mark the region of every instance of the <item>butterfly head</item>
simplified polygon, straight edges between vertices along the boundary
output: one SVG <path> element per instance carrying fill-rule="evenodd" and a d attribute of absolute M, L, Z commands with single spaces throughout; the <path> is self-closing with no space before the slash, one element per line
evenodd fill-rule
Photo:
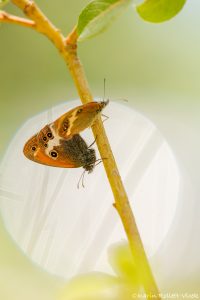
<path fill-rule="evenodd" d="M 104 106 L 107 106 L 109 102 L 109 99 L 105 100 L 107 101 L 104 100 L 100 102 L 99 103 L 100 107 L 100 111 L 106 107 Z"/>
<path fill-rule="evenodd" d="M 83 114 L 87 115 L 91 115 L 94 119 L 105 107 L 106 106 L 107 106 L 109 102 L 109 100 L 105 100 L 107 101 L 94 102 L 90 102 L 86 104 L 83 105 L 83 110 L 79 113 L 83 112 Z"/>

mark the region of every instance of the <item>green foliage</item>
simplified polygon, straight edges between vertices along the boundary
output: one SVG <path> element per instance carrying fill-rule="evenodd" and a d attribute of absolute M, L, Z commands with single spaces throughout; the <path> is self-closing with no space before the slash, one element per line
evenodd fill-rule
<path fill-rule="evenodd" d="M 0 0 L 0 8 L 7 4 L 8 1 L 9 3 L 9 0 Z"/>
<path fill-rule="evenodd" d="M 163 22 L 172 18 L 181 10 L 184 5 L 186 1 L 187 0 L 146 0 L 145 2 L 137 6 L 137 11 L 141 17 L 143 19 L 150 22 L 157 23 Z"/>
<path fill-rule="evenodd" d="M 132 4 L 132 0 L 95 0 L 97 1 L 93 1 L 86 6 L 81 13 L 79 17 L 78 22 L 77 30 L 79 38 L 78 40 L 81 41 L 92 37 L 96 35 L 105 30 L 120 13 L 131 4 Z"/>
<path fill-rule="evenodd" d="M 86 39 L 90 38 L 100 33 L 106 29 L 124 10 L 124 9 L 133 4 L 133 0 L 96 0 L 91 2 L 84 8 L 79 17 L 78 22 L 77 28 L 78 36 L 78 41 L 82 41 Z M 145 0 L 144 2 L 136 7 L 136 9 L 141 18 L 147 21 L 156 23 L 163 22 L 170 19 L 176 15 L 182 8 L 187 0 Z"/>

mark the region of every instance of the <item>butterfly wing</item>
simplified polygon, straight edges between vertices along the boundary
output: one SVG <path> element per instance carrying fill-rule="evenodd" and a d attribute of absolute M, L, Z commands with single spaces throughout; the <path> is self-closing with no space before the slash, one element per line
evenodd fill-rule
<path fill-rule="evenodd" d="M 54 167 L 69 168 L 75 168 L 80 167 L 80 163 L 74 159 L 72 160 L 69 152 L 65 146 L 64 148 L 64 143 L 68 141 L 63 141 L 60 143 L 56 145 L 55 143 L 53 147 L 44 147 L 41 140 L 37 138 L 42 135 L 41 130 L 40 132 L 29 139 L 26 143 L 23 150 L 24 155 L 30 160 L 31 160 L 37 163 L 45 165 Z M 47 144 L 48 146 L 48 141 Z"/>
<path fill-rule="evenodd" d="M 47 137 L 47 133 L 51 132 L 48 124 L 42 130 L 27 141 L 24 147 L 23 151 L 25 156 L 29 159 L 37 163 L 45 165 L 54 167 L 69 168 L 76 168 L 81 167 L 85 164 L 84 158 L 84 154 L 88 149 L 87 145 L 80 135 L 74 135 L 71 139 L 67 140 L 62 138 L 58 138 L 52 134 L 51 139 L 49 140 L 43 137 Z"/>
<path fill-rule="evenodd" d="M 86 104 L 77 107 L 71 110 L 60 117 L 56 120 L 53 124 L 58 135 L 66 139 L 70 139 L 73 135 L 78 134 L 85 129 L 91 126 L 95 120 L 98 115 L 102 110 L 108 103 L 108 102 L 103 101 L 101 102 L 90 102 Z"/>

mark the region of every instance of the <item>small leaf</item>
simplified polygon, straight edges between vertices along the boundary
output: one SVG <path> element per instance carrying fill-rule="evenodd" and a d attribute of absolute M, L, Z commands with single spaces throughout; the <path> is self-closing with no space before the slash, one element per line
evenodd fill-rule
<path fill-rule="evenodd" d="M 65 286 L 59 298 L 59 300 L 94 300 L 108 300 L 113 299 L 113 295 L 116 295 L 116 288 L 118 288 L 119 282 L 117 278 L 113 276 L 102 273 L 96 273 L 85 274 L 85 275 L 75 277 L 68 282 Z"/>
<path fill-rule="evenodd" d="M 79 38 L 77 39 L 80 41 L 90 38 L 105 30 L 118 15 L 127 7 L 131 4 L 132 4 L 132 0 L 95 0 L 90 3 L 84 8 L 79 17 L 78 22 L 77 30 Z"/>
<path fill-rule="evenodd" d="M 186 2 L 186 0 L 146 0 L 141 4 L 137 6 L 137 12 L 139 13 L 140 17 L 146 21 L 157 23 L 163 22 L 172 18 L 180 11 Z"/>
<path fill-rule="evenodd" d="M 116 274 L 121 277 L 125 278 L 127 282 L 131 283 L 135 286 L 139 285 L 138 284 L 138 279 L 137 270 L 134 261 L 129 245 L 126 243 L 119 243 L 121 244 L 116 244 L 112 246 L 109 250 L 109 260 L 112 267 Z"/>
<path fill-rule="evenodd" d="M 9 0 L 0 0 L 0 8 L 1 8 L 7 4 L 8 1 L 9 3 Z"/>

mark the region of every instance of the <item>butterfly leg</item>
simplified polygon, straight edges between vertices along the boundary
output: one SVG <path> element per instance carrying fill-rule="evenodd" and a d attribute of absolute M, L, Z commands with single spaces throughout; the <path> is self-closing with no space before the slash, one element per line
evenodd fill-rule
<path fill-rule="evenodd" d="M 97 162 L 99 163 L 95 164 L 95 167 L 101 163 L 102 163 L 104 159 L 108 159 L 106 158 L 101 158 L 103 159 L 98 159 L 94 162 L 96 163 Z"/>
<path fill-rule="evenodd" d="M 83 189 L 85 187 L 84 184 L 84 178 L 86 170 L 84 170 L 80 177 L 80 178 L 77 184 L 77 186 L 78 190 L 80 186 L 80 181 L 82 184 Z"/>
<path fill-rule="evenodd" d="M 104 114 L 101 114 L 101 117 L 102 115 L 105 119 L 102 121 L 103 123 L 109 119 L 109 117 Z"/>
<path fill-rule="evenodd" d="M 89 145 L 88 148 L 91 148 L 95 143 L 97 139 L 97 137 L 96 135 L 94 142 L 93 140 L 92 144 Z"/>

